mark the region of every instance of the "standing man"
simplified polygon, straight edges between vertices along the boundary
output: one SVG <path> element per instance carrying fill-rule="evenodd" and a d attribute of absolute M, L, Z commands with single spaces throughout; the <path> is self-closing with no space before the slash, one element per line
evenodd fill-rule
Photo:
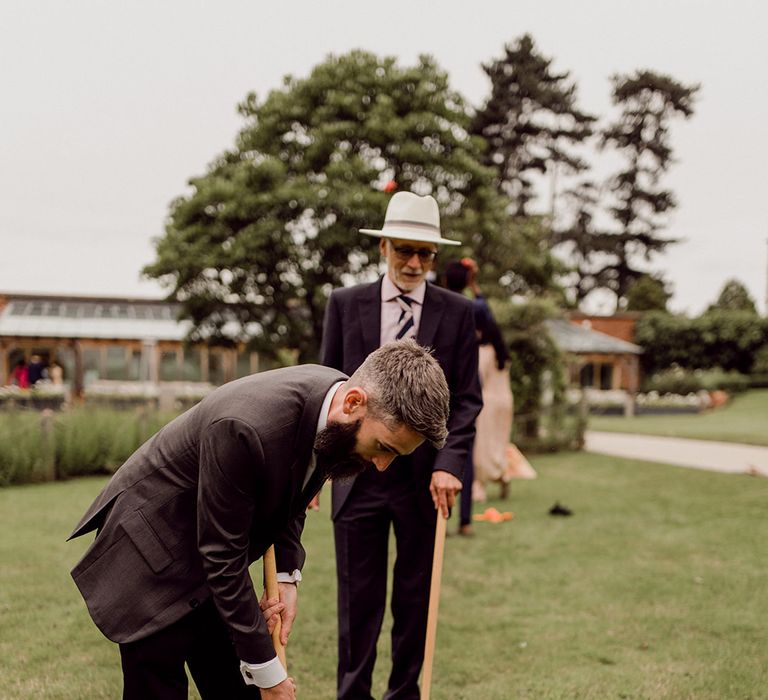
<path fill-rule="evenodd" d="M 367 355 L 382 344 L 395 339 L 413 337 L 423 346 L 431 347 L 447 378 L 451 394 L 448 443 L 439 453 L 433 447 L 421 448 L 403 461 L 401 469 L 383 475 L 369 468 L 352 480 L 332 484 L 332 506 L 337 562 L 339 627 L 338 700 L 370 700 L 377 641 L 381 629 L 386 601 L 389 527 L 394 526 L 397 547 L 392 594 L 392 667 L 384 700 L 412 700 L 420 698 L 418 680 L 423 660 L 437 507 L 447 516 L 461 485 L 461 475 L 474 432 L 474 420 L 482 405 L 477 373 L 478 359 L 472 305 L 469 299 L 426 282 L 440 245 L 460 245 L 441 236 L 438 206 L 434 198 L 401 191 L 390 199 L 382 230 L 360 229 L 362 233 L 380 237 L 380 252 L 387 265 L 387 274 L 374 283 L 333 291 L 326 310 L 321 356 L 323 364 L 347 372 L 354 372 Z"/>
<path fill-rule="evenodd" d="M 330 368 L 308 365 L 259 373 L 222 386 L 160 431 L 128 459 L 91 506 L 70 537 L 97 530 L 96 538 L 72 573 L 96 625 L 109 639 L 119 643 L 124 677 L 124 700 L 187 700 L 186 662 L 203 700 L 251 698 L 295 699 L 295 686 L 276 657 L 268 627 L 281 614 L 285 644 L 296 614 L 297 590 L 305 557 L 300 541 L 306 506 L 325 480 L 354 474 L 367 467 L 384 472 L 396 456 L 410 454 L 426 439 L 437 448 L 445 444 L 449 397 L 445 376 L 435 359 L 413 341 L 387 344 L 372 354 L 350 378 Z M 247 567 L 274 542 L 281 599 L 259 602 Z"/>

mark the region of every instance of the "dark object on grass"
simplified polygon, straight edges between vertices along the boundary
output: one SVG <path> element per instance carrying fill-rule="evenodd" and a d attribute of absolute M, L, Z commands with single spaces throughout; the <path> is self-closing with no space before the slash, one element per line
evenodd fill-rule
<path fill-rule="evenodd" d="M 548 511 L 550 515 L 555 516 L 570 516 L 573 514 L 572 510 L 562 505 L 557 501 Z"/>

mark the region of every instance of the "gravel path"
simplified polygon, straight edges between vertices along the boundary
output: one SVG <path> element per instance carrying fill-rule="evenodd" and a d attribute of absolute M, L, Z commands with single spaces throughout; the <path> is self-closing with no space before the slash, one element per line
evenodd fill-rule
<path fill-rule="evenodd" d="M 596 431 L 587 431 L 585 438 L 585 451 L 596 453 L 721 472 L 759 475 L 768 477 L 768 447 L 712 441 Z"/>

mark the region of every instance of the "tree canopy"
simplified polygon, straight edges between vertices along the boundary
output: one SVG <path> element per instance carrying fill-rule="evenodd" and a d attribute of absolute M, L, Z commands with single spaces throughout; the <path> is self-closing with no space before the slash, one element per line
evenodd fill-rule
<path fill-rule="evenodd" d="M 735 279 L 730 279 L 724 285 L 715 303 L 708 307 L 708 311 L 720 310 L 723 311 L 744 311 L 753 313 L 757 313 L 756 305 L 745 286 L 739 281 Z"/>
<path fill-rule="evenodd" d="M 377 240 L 358 233 L 359 228 L 381 225 L 391 186 L 435 196 L 441 208 L 443 232 L 466 243 L 464 251 L 478 259 L 483 277 L 505 293 L 540 292 L 550 287 L 554 265 L 546 248 L 546 239 L 535 219 L 514 226 L 507 216 L 508 201 L 495 189 L 492 170 L 481 164 L 482 141 L 468 134 L 469 112 L 461 96 L 450 88 L 446 74 L 426 55 L 410 68 L 359 50 L 339 57 L 331 56 L 303 79 L 286 76 L 282 89 L 272 91 L 263 102 L 251 93 L 238 108 L 246 121 L 233 147 L 214 160 L 206 174 L 189 180 L 191 191 L 172 202 L 164 236 L 156 241 L 157 258 L 143 272 L 164 282 L 194 326 L 191 338 L 217 343 L 249 342 L 255 349 L 272 355 L 280 348 L 296 348 L 302 361 L 315 359 L 321 333 L 324 306 L 331 289 L 346 282 L 373 276 L 378 269 Z"/>

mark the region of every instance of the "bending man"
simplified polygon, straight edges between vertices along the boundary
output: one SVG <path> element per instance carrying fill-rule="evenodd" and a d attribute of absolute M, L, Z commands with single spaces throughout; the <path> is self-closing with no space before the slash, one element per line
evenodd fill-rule
<path fill-rule="evenodd" d="M 72 573 L 97 627 L 120 647 L 124 679 L 124 699 L 187 699 L 186 663 L 203 699 L 260 697 L 270 699 L 295 698 L 295 687 L 278 660 L 247 568 L 274 542 L 280 582 L 280 611 L 285 642 L 296 614 L 297 589 L 305 556 L 300 540 L 307 504 L 325 480 L 354 475 L 369 466 L 383 472 L 397 455 L 409 455 L 426 440 L 438 448 L 445 442 L 449 397 L 443 372 L 433 357 L 412 341 L 388 344 L 370 355 L 351 378 L 326 367 L 306 365 L 255 374 L 221 387 L 162 429 L 127 460 L 93 503 L 70 537 L 97 530 L 96 538 Z"/>

